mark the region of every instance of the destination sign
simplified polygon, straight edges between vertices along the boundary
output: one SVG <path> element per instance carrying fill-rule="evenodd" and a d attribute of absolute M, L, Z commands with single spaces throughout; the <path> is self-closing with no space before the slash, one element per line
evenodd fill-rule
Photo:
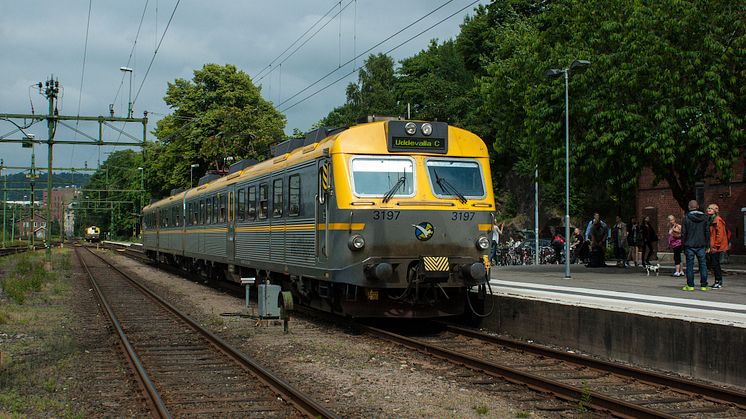
<path fill-rule="evenodd" d="M 442 153 L 446 152 L 446 141 L 442 138 L 413 138 L 392 138 L 392 150 L 396 150 L 399 149 L 408 151 L 417 150 Z"/>
<path fill-rule="evenodd" d="M 393 152 L 412 152 L 446 154 L 448 151 L 448 127 L 447 123 L 434 121 L 432 122 L 410 121 L 390 121 L 388 125 L 388 151 Z M 410 129 L 414 125 L 412 132 L 407 132 L 405 128 L 406 124 L 410 124 Z M 423 125 L 429 125 L 426 131 L 423 131 Z"/>

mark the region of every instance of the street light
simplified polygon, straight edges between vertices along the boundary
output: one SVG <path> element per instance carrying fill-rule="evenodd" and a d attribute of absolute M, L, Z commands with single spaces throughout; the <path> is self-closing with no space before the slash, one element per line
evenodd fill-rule
<path fill-rule="evenodd" d="M 133 111 L 132 106 L 131 96 L 132 90 L 132 77 L 133 69 L 128 67 L 120 67 L 120 71 L 127 73 L 129 73 L 129 87 L 128 108 L 128 118 L 132 118 Z"/>
<path fill-rule="evenodd" d="M 199 168 L 199 164 L 191 164 L 190 167 L 190 188 L 194 187 L 193 186 L 193 171 L 195 168 Z"/>
<path fill-rule="evenodd" d="M 589 65 L 591 61 L 575 59 L 568 68 L 560 69 L 551 69 L 546 71 L 545 75 L 549 77 L 557 77 L 564 73 L 565 89 L 565 113 L 566 117 L 565 136 L 565 174 L 566 178 L 565 187 L 566 212 L 565 219 L 565 279 L 571 279 L 570 270 L 570 227 L 569 204 L 569 76 L 570 70 L 575 68 Z"/>

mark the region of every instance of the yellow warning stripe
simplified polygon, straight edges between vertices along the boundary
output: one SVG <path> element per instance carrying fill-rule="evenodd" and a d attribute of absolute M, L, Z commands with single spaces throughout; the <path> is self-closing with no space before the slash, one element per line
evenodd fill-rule
<path fill-rule="evenodd" d="M 423 263 L 426 271 L 433 271 L 444 272 L 449 270 L 449 265 L 447 257 L 423 257 Z"/>
<path fill-rule="evenodd" d="M 270 232 L 293 231 L 313 231 L 315 224 L 298 224 L 294 225 L 251 226 L 237 227 L 234 231 L 243 233 L 250 232 Z M 329 231 L 342 231 L 346 230 L 361 231 L 365 229 L 365 223 L 329 223 Z M 227 232 L 227 228 L 211 228 L 207 229 L 189 229 L 185 232 L 190 234 L 197 233 L 223 233 Z M 183 230 L 146 230 L 143 234 L 178 234 L 183 233 Z M 315 227 L 321 231 L 326 229 L 326 224 L 319 224 Z"/>
<path fill-rule="evenodd" d="M 490 231 L 492 227 L 492 225 L 490 224 L 478 224 L 478 227 L 479 231 Z"/>

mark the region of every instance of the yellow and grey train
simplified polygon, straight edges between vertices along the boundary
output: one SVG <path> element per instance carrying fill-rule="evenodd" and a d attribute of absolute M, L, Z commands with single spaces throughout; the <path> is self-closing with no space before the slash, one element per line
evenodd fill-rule
<path fill-rule="evenodd" d="M 484 287 L 490 273 L 486 255 L 490 245 L 489 233 L 494 205 L 487 146 L 474 134 L 442 122 L 407 121 L 390 119 L 329 131 L 322 128 L 302 138 L 288 140 L 273 147 L 273 157 L 261 162 L 239 162 L 225 175 L 211 179 L 209 175 L 200 180 L 200 185 L 150 204 L 143 209 L 143 245 L 150 258 L 201 273 L 209 278 L 239 281 L 243 277 L 255 277 L 258 283 L 268 281 L 292 292 L 295 302 L 349 317 L 432 318 L 462 314 L 471 304 L 468 300 L 472 287 Z"/>
<path fill-rule="evenodd" d="M 100 228 L 96 226 L 90 226 L 85 229 L 84 241 L 89 242 L 96 242 L 100 241 Z"/>

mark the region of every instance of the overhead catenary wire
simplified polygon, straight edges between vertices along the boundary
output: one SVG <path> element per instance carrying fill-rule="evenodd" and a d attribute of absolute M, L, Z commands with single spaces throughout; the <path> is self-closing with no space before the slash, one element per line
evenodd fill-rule
<path fill-rule="evenodd" d="M 133 106 L 136 102 L 143 87 L 147 78 L 153 63 L 165 37 L 166 33 L 167 33 L 176 11 L 179 5 L 181 0 L 177 0 L 177 1 L 161 37 L 155 50 L 148 66 L 145 74 L 138 89 L 134 99 L 132 100 Z"/>
<path fill-rule="evenodd" d="M 294 41 L 283 51 L 267 65 L 255 75 L 255 78 L 260 76 L 268 69 L 289 50 L 297 43 L 307 34 L 320 22 L 330 13 L 335 9 L 338 3 L 339 2 L 335 1 L 331 8 Z"/>
<path fill-rule="evenodd" d="M 313 34 L 278 63 L 280 66 L 290 58 L 304 46 L 309 42 L 322 30 L 327 26 L 351 4 L 352 4 L 353 0 L 351 0 L 343 7 L 323 25 L 316 30 Z M 262 81 L 267 75 L 272 73 L 274 70 L 273 68 L 270 72 L 260 77 L 255 80 L 257 83 Z"/>
<path fill-rule="evenodd" d="M 149 0 L 146 0 L 146 2 L 142 12 L 139 24 L 131 50 L 125 66 L 129 68 L 137 44 L 144 19 L 149 4 Z M 110 103 L 116 103 L 117 100 L 123 86 L 126 75 L 126 73 L 122 71 L 122 77 L 113 101 Z"/>
<path fill-rule="evenodd" d="M 339 67 L 332 70 L 317 80 L 278 104 L 278 108 L 289 102 L 300 95 L 321 82 L 342 68 L 373 50 L 403 32 L 411 26 L 410 24 L 384 39 L 346 62 Z M 394 47 L 385 52 L 385 54 L 392 52 L 428 31 L 469 8 L 482 0 L 475 0 L 453 13 L 416 34 Z M 358 70 L 354 67 L 351 71 L 340 77 L 289 106 L 280 109 L 280 112 L 285 112 L 290 109 L 307 100 L 349 76 Z M 436 12 L 455 0 L 449 0 L 444 3 L 413 22 L 414 23 L 418 22 Z"/>
<path fill-rule="evenodd" d="M 82 100 L 83 87 L 86 63 L 87 55 L 87 47 L 89 35 L 90 22 L 92 6 L 92 0 L 89 0 L 87 20 L 85 36 L 83 57 L 81 74 L 79 94 L 77 109 L 77 116 L 80 117 L 80 112 Z M 76 120 L 75 129 L 74 140 L 76 140 L 78 134 L 77 130 L 79 126 L 79 120 Z M 71 153 L 71 159 L 70 164 L 72 167 L 73 160 L 75 153 L 75 145 L 73 145 Z"/>

